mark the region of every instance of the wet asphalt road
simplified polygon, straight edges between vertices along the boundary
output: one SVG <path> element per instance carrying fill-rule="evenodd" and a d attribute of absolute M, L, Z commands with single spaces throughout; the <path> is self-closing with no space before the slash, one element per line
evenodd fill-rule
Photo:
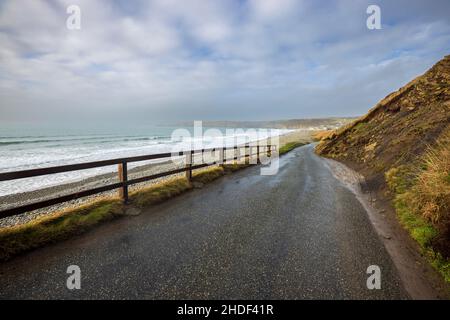
<path fill-rule="evenodd" d="M 314 154 L 310 145 L 295 150 L 280 158 L 280 170 L 276 176 L 260 176 L 260 167 L 252 167 L 225 177 L 201 189 L 197 189 L 158 206 L 150 208 L 138 216 L 131 216 L 105 224 L 82 236 L 35 251 L 0 265 L 0 298 L 65 299 L 258 299 L 395 299 L 407 297 L 391 260 L 375 232 L 363 208 L 354 195 L 336 180 L 322 160 Z M 67 267 L 74 264 L 81 268 L 81 289 L 72 291 L 66 289 Z M 380 290 L 368 290 L 366 286 L 368 265 L 379 265 L 382 274 Z"/>

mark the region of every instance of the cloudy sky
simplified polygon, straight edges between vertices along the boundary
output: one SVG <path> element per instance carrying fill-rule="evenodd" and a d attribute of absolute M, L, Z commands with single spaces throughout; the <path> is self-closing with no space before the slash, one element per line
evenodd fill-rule
<path fill-rule="evenodd" d="M 361 1 L 265 0 L 157 0 L 153 1 L 105 0 L 46 0 L 0 0 L 0 121 L 30 121 L 91 118 L 120 119 L 135 121 L 228 119 L 233 120 L 259 120 L 335 116 L 353 116 L 363 114 L 381 98 L 423 72 L 450 51 L 450 1 Z M 371 3 L 381 7 L 382 30 L 368 30 L 366 9 Z M 67 7 L 73 3 L 81 8 L 81 30 L 71 30 L 66 27 Z"/>

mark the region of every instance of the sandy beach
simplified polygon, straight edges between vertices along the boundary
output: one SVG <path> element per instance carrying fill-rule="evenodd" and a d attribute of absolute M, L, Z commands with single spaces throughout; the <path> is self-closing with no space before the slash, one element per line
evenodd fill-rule
<path fill-rule="evenodd" d="M 119 182 L 116 171 L 111 173 L 103 174 L 78 181 L 45 188 L 28 192 L 12 194 L 0 197 L 0 210 L 48 199 L 58 196 L 69 194 L 113 183 Z M 95 195 L 78 199 L 41 209 L 2 219 L 0 219 L 0 227 L 6 227 L 24 223 L 42 216 L 51 214 L 60 210 L 78 206 L 101 198 L 117 196 L 117 191 L 113 190 Z M 128 178 L 133 179 L 171 170 L 184 167 L 185 163 L 184 157 L 159 163 L 148 164 L 133 168 L 128 170 Z M 311 142 L 311 131 L 301 130 L 296 130 L 280 136 L 278 138 L 279 147 L 291 142 Z M 183 176 L 185 173 L 180 173 L 129 186 L 130 192 L 177 176 Z M 204 161 L 211 162 L 217 159 L 212 155 L 204 154 Z M 202 162 L 200 154 L 193 158 L 194 165 Z M 229 150 L 225 157 L 232 158 L 232 150 Z M 268 143 L 263 140 L 261 144 Z"/>

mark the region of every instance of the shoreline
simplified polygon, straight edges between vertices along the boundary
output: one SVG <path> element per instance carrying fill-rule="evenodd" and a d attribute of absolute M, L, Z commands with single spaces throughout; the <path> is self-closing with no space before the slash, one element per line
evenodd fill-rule
<path fill-rule="evenodd" d="M 26 192 L 0 196 L 0 210 L 48 199 L 66 194 L 74 193 L 108 184 L 118 182 L 118 177 L 117 173 L 113 172 L 98 175 L 77 181 Z M 112 190 L 106 192 L 66 202 L 48 207 L 1 219 L 0 220 L 0 228 L 22 224 L 43 216 L 50 215 L 58 211 L 69 208 L 73 208 L 103 198 L 112 198 L 117 197 L 118 190 Z M 146 164 L 129 169 L 129 179 L 136 178 L 154 174 L 179 168 L 184 166 L 184 158 L 173 160 L 169 160 L 162 162 Z M 298 129 L 279 136 L 279 147 L 294 141 L 311 142 L 311 131 Z M 183 176 L 183 172 L 136 184 L 129 187 L 129 191 L 134 191 L 171 178 Z M 207 162 L 215 159 L 212 155 L 204 154 Z M 198 154 L 194 159 L 194 163 L 200 158 Z M 229 153 L 226 157 L 230 157 L 232 150 Z M 266 139 L 260 141 L 263 142 L 268 140 Z"/>

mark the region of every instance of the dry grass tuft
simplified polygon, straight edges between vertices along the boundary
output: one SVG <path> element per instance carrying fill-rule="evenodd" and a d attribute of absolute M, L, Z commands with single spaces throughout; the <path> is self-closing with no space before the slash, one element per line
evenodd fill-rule
<path fill-rule="evenodd" d="M 320 141 L 325 140 L 331 137 L 335 131 L 336 130 L 323 130 L 321 131 L 317 131 L 312 134 L 314 141 Z"/>
<path fill-rule="evenodd" d="M 193 177 L 192 178 L 193 182 L 199 182 L 204 184 L 209 183 L 217 179 L 225 174 L 225 171 L 223 167 L 219 166 L 213 166 L 193 173 Z"/>
<path fill-rule="evenodd" d="M 432 264 L 443 276 L 446 281 L 450 283 L 450 258 L 448 240 L 450 236 L 450 126 L 440 136 L 433 147 L 429 147 L 422 159 L 422 161 L 408 166 L 404 165 L 390 169 L 386 174 L 386 181 L 390 189 L 395 195 L 394 201 L 399 220 L 412 236 L 420 245 L 429 258 Z"/>
<path fill-rule="evenodd" d="M 421 212 L 423 216 L 432 222 L 437 225 L 445 224 L 450 222 L 450 130 L 448 130 L 441 135 L 434 147 L 429 149 L 425 155 L 423 165 L 424 169 L 417 175 L 416 183 L 411 191 L 415 194 L 413 204 L 416 210 Z"/>
<path fill-rule="evenodd" d="M 168 199 L 178 195 L 192 188 L 191 184 L 188 181 L 185 177 L 176 177 L 149 186 L 130 193 L 129 198 L 130 204 L 142 207 L 155 204 L 160 203 Z"/>

